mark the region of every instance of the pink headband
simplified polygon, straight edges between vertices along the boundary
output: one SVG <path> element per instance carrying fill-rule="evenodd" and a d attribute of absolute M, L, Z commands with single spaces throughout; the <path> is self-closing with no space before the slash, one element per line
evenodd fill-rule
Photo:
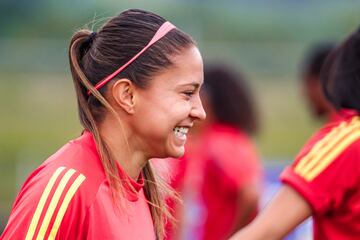
<path fill-rule="evenodd" d="M 145 51 L 156 42 L 166 35 L 169 31 L 177 27 L 174 26 L 174 25 L 169 22 L 164 22 L 160 27 L 155 34 L 148 44 L 139 52 L 136 55 L 114 72 L 96 84 L 94 87 L 97 90 L 103 86 L 111 80 L 118 74 L 135 60 Z M 90 91 L 88 91 L 88 95 L 92 95 Z"/>

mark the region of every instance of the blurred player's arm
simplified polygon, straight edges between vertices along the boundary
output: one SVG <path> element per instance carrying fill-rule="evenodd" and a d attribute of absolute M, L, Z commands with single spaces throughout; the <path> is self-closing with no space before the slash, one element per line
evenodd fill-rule
<path fill-rule="evenodd" d="M 311 207 L 302 196 L 289 186 L 283 185 L 277 194 L 262 213 L 249 225 L 230 238 L 230 240 L 261 240 L 265 239 L 270 240 L 278 240 L 283 238 L 297 226 L 306 219 L 311 216 Z"/>
<path fill-rule="evenodd" d="M 258 187 L 253 184 L 249 184 L 240 189 L 237 200 L 237 206 L 235 216 L 235 223 L 231 232 L 231 235 L 235 233 L 239 230 L 245 226 L 250 223 L 250 222 L 255 216 L 258 210 L 259 196 L 259 192 Z"/>

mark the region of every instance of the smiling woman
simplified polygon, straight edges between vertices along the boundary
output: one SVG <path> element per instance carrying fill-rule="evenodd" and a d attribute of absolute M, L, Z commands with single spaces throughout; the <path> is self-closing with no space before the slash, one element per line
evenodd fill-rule
<path fill-rule="evenodd" d="M 171 60 L 175 63 L 168 69 L 158 74 L 152 81 L 150 86 L 146 89 L 139 90 L 138 99 L 138 113 L 134 117 L 133 125 L 137 135 L 142 136 L 140 140 L 143 146 L 148 152 L 147 158 L 162 157 L 179 157 L 184 154 L 184 147 L 186 139 L 186 134 L 188 130 L 193 124 L 194 120 L 205 118 L 205 114 L 202 108 L 199 96 L 199 89 L 203 81 L 203 71 L 201 55 L 196 47 L 192 47 L 184 51 L 181 55 L 174 56 Z"/>
<path fill-rule="evenodd" d="M 161 17 L 151 12 L 133 9 L 126 11 L 111 19 L 96 32 L 82 30 L 75 33 L 70 43 L 69 52 L 70 65 L 77 97 L 80 121 L 84 128 L 82 135 L 68 143 L 46 161 L 29 176 L 16 199 L 8 223 L 2 235 L 4 239 L 163 239 L 165 220 L 171 218 L 164 202 L 161 190 L 166 190 L 166 186 L 156 178 L 148 160 L 155 157 L 180 157 L 184 152 L 187 132 L 195 120 L 205 119 L 205 115 L 199 95 L 200 88 L 203 82 L 203 66 L 201 56 L 193 40 L 189 36 Z"/>

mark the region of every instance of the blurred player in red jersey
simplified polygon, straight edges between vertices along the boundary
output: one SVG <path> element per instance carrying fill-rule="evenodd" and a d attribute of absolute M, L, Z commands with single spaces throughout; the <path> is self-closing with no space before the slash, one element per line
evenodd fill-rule
<path fill-rule="evenodd" d="M 83 134 L 78 138 L 71 141 L 49 158 L 28 177 L 16 199 L 7 224 L 2 236 L 4 240 L 17 239 L 163 239 L 165 220 L 169 215 L 163 199 L 162 186 L 156 177 L 148 160 L 154 157 L 179 157 L 183 155 L 187 132 L 196 120 L 204 119 L 205 115 L 198 92 L 203 82 L 203 69 L 202 58 L 193 40 L 189 36 L 161 17 L 153 13 L 141 10 L 130 9 L 112 18 L 96 32 L 85 30 L 77 31 L 72 38 L 69 49 L 70 65 L 76 92 L 80 121 L 84 129 Z"/>
<path fill-rule="evenodd" d="M 321 85 L 320 78 L 321 70 L 326 58 L 335 47 L 336 44 L 323 42 L 324 43 L 318 43 L 312 46 L 308 51 L 304 59 L 302 66 L 301 77 L 304 96 L 308 103 L 308 106 L 314 117 L 324 119 L 328 122 L 335 121 L 339 120 L 339 116 L 336 110 L 326 98 L 323 92 Z"/>
<path fill-rule="evenodd" d="M 339 112 L 340 120 L 331 122 L 313 135 L 297 156 L 294 163 L 284 170 L 280 178 L 284 184 L 267 208 L 248 226 L 231 238 L 232 240 L 281 239 L 304 220 L 312 215 L 314 224 L 314 240 L 342 240 L 359 239 L 360 233 L 360 128 L 360 38 L 360 30 L 352 34 L 330 54 L 326 61 L 322 71 L 321 83 L 326 97 Z"/>
<path fill-rule="evenodd" d="M 225 239 L 251 221 L 257 213 L 262 171 L 257 151 L 250 136 L 256 132 L 258 123 L 257 114 L 250 90 L 243 76 L 224 64 L 210 64 L 205 66 L 204 75 L 204 86 L 201 95 L 207 115 L 207 119 L 196 126 L 191 133 L 189 140 L 186 146 L 186 153 L 178 169 L 179 175 L 174 187 L 179 187 L 179 179 L 184 178 L 184 185 L 180 189 L 184 198 L 184 223 L 180 226 L 184 227 L 182 239 L 197 239 L 216 240 Z"/>

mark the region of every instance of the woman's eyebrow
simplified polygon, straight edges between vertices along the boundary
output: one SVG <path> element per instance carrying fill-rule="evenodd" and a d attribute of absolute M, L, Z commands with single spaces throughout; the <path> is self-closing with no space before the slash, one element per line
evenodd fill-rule
<path fill-rule="evenodd" d="M 192 83 L 188 83 L 180 84 L 179 87 L 181 87 L 192 86 L 196 89 L 200 88 L 201 85 L 199 83 L 195 82 L 190 82 Z"/>

